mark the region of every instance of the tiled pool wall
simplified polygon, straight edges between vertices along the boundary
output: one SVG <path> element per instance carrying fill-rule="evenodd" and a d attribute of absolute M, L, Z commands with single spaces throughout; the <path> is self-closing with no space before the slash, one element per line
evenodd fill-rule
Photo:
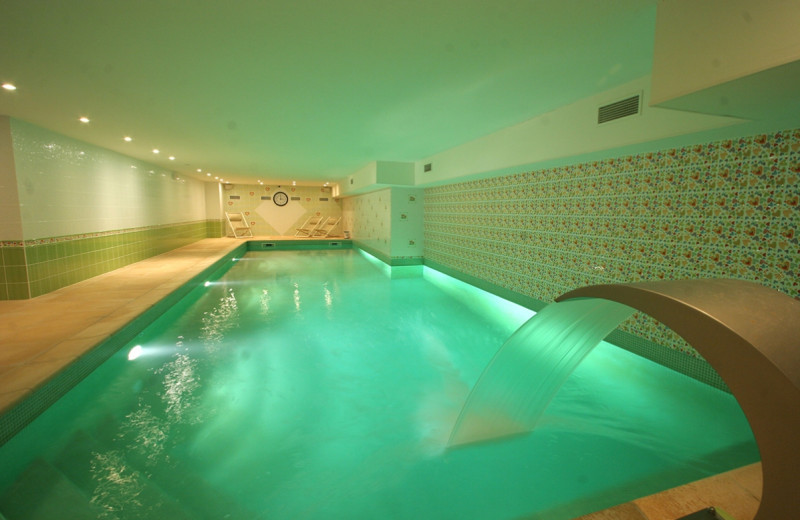
<path fill-rule="evenodd" d="M 0 253 L 2 272 L 0 279 L 0 300 L 32 298 L 150 257 L 154 256 L 208 237 L 221 237 L 222 224 L 218 221 L 198 221 L 166 225 L 23 241 L 0 241 Z"/>
<path fill-rule="evenodd" d="M 291 251 L 314 250 L 351 249 L 353 248 L 352 240 L 346 239 L 329 238 L 327 239 L 306 239 L 301 241 L 291 240 L 282 240 L 278 239 L 272 240 L 248 240 L 246 244 L 248 251 Z"/>
<path fill-rule="evenodd" d="M 533 301 L 552 302 L 558 295 L 583 285 L 691 278 L 733 278 L 753 281 L 800 298 L 800 182 L 800 128 L 602 160 L 573 164 L 433 187 L 425 189 L 424 262 L 454 275 L 479 280 Z M 695 350 L 665 326 L 638 312 L 610 338 L 620 345 L 702 379 L 718 379 Z"/>

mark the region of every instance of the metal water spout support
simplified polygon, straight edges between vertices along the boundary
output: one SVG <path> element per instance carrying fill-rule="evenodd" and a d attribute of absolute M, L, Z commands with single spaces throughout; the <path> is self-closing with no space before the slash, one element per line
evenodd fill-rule
<path fill-rule="evenodd" d="M 701 279 L 587 286 L 561 295 L 556 302 L 577 298 L 599 298 L 622 303 L 647 314 L 666 325 L 681 336 L 707 360 L 727 384 L 748 419 L 761 455 L 763 480 L 762 499 L 754 520 L 770 520 L 796 518 L 800 509 L 799 479 L 800 469 L 800 451 L 796 448 L 800 437 L 800 302 L 784 294 L 752 282 L 722 279 Z"/>

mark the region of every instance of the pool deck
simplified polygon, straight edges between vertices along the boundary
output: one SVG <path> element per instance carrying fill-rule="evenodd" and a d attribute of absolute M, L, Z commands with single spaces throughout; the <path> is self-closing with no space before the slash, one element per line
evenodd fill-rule
<path fill-rule="evenodd" d="M 202 240 L 174 250 L 100 275 L 29 300 L 0 301 L 0 413 L 3 413 L 77 358 L 119 330 L 134 318 L 242 244 L 241 240 L 229 238 Z"/>
<path fill-rule="evenodd" d="M 205 239 L 29 300 L 0 301 L 0 414 L 9 409 L 80 356 L 122 328 L 133 319 L 241 245 L 242 238 Z M 761 488 L 761 472 L 760 463 L 745 467 L 582 517 L 579 520 L 673 520 L 712 505 L 720 508 L 738 520 L 752 520 L 759 503 Z M 255 237 L 250 240 L 290 240 L 290 237 Z"/>

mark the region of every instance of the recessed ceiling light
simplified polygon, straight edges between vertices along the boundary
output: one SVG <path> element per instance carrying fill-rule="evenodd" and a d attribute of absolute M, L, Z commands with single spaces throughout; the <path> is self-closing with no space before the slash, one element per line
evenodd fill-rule
<path fill-rule="evenodd" d="M 154 149 L 151 151 L 155 154 L 159 154 L 160 152 L 160 150 L 158 149 Z"/>
<path fill-rule="evenodd" d="M 88 118 L 84 116 L 79 118 L 79 121 L 83 123 L 87 123 L 90 122 L 89 118 Z"/>
<path fill-rule="evenodd" d="M 199 168 L 196 170 L 198 173 L 202 172 L 202 170 L 203 169 Z"/>
<path fill-rule="evenodd" d="M 10 83 L 7 82 L 2 84 L 2 88 L 9 91 L 12 91 L 16 90 L 17 87 L 14 85 Z"/>
<path fill-rule="evenodd" d="M 128 136 L 126 136 L 122 139 L 127 142 L 131 142 L 133 140 L 132 137 Z"/>
<path fill-rule="evenodd" d="M 174 161 L 175 159 L 175 157 L 173 156 L 169 156 L 169 160 Z"/>
<path fill-rule="evenodd" d="M 207 173 L 207 177 L 208 175 L 210 178 L 211 174 L 212 173 Z"/>

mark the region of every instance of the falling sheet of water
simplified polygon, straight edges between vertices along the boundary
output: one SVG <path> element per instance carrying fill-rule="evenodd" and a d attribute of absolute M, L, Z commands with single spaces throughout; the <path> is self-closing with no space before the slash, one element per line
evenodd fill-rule
<path fill-rule="evenodd" d="M 634 309 L 619 303 L 600 299 L 578 299 L 551 304 L 528 320 L 507 340 L 486 368 L 469 395 L 452 431 L 448 445 L 453 446 L 485 441 L 532 431 L 544 410 L 571 373 L 602 339 L 633 313 Z"/>

